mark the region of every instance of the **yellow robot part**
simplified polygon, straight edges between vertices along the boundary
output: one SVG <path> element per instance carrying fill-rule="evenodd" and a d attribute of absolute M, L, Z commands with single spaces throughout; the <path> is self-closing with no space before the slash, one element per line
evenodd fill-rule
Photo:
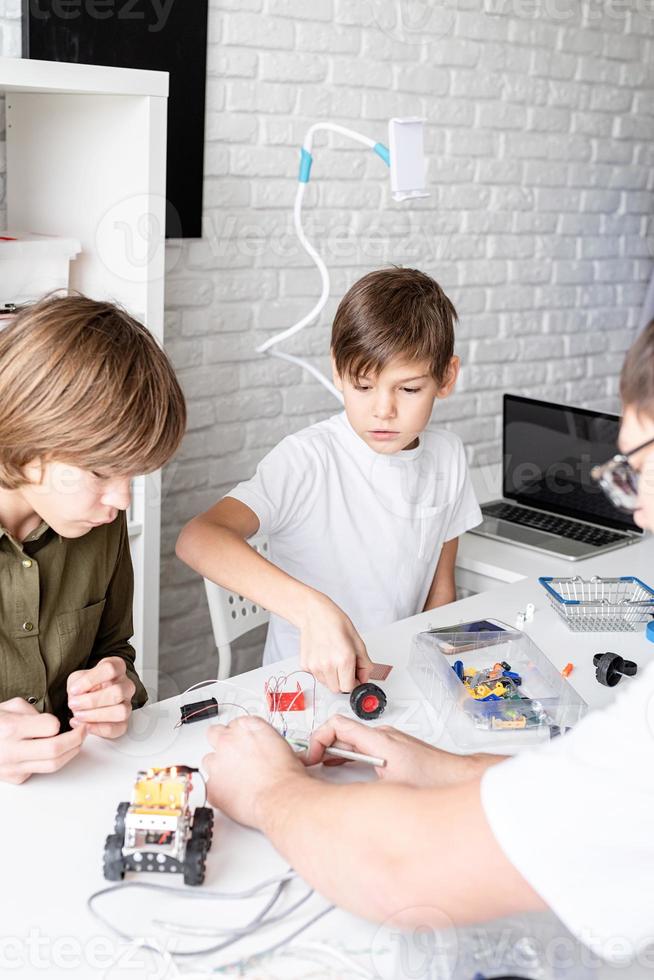
<path fill-rule="evenodd" d="M 146 779 L 139 780 L 135 783 L 132 802 L 135 806 L 156 807 L 165 807 L 171 809 L 183 809 L 185 801 L 186 782 L 182 779 Z"/>

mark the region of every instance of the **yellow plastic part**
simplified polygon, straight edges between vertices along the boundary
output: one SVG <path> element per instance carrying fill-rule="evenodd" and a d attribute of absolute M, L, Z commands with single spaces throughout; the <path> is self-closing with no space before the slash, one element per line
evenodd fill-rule
<path fill-rule="evenodd" d="M 167 807 L 175 809 L 182 809 L 184 805 L 184 800 L 186 788 L 186 782 L 182 779 L 146 779 L 139 780 L 135 783 L 132 802 L 135 806 L 158 807 Z"/>

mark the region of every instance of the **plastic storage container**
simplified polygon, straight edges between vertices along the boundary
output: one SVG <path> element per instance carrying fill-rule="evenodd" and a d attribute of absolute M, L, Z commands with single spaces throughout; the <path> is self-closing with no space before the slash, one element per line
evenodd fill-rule
<path fill-rule="evenodd" d="M 460 633 L 423 632 L 414 637 L 409 662 L 409 672 L 423 694 L 439 715 L 453 741 L 462 747 L 475 748 L 485 745 L 498 749 L 506 743 L 521 743 L 551 738 L 573 726 L 586 712 L 588 705 L 526 634 L 508 629 L 502 632 Z M 464 673 L 468 684 L 462 681 Z"/>
<path fill-rule="evenodd" d="M 8 304 L 20 304 L 34 301 L 49 291 L 68 288 L 70 263 L 81 251 L 80 241 L 72 238 L 59 238 L 40 235 L 3 232 L 0 238 L 0 309 Z"/>

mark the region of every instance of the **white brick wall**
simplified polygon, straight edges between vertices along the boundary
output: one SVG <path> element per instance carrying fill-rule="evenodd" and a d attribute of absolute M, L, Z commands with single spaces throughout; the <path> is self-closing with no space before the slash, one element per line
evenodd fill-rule
<path fill-rule="evenodd" d="M 254 346 L 304 313 L 317 295 L 318 275 L 294 241 L 291 218 L 299 145 L 309 124 L 331 118 L 385 142 L 387 119 L 393 115 L 425 115 L 431 197 L 408 206 L 390 201 L 386 168 L 377 157 L 336 137 L 318 139 L 305 220 L 333 274 L 332 298 L 319 323 L 290 341 L 286 348 L 325 367 L 331 318 L 341 294 L 364 272 L 391 262 L 420 267 L 440 280 L 460 310 L 458 345 L 465 366 L 454 398 L 437 406 L 435 421 L 457 431 L 466 442 L 472 465 L 498 461 L 501 393 L 506 390 L 614 410 L 620 361 L 634 334 L 653 255 L 654 125 L 654 8 L 641 0 L 587 0 L 559 5 L 546 0 L 445 0 L 438 4 L 383 0 L 211 0 L 208 66 L 204 240 L 169 245 L 166 342 L 189 399 L 190 427 L 180 453 L 166 474 L 162 534 L 162 669 L 182 684 L 210 675 L 215 663 L 202 584 L 173 557 L 174 542 L 181 524 L 252 472 L 256 463 L 283 435 L 324 417 L 337 407 L 319 386 L 295 367 L 255 356 Z M 0 1 L 1 53 L 17 54 L 16 24 Z"/>

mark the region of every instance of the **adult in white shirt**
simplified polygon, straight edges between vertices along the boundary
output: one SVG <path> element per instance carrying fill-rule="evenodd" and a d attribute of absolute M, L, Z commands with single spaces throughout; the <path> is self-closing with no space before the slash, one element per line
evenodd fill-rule
<path fill-rule="evenodd" d="M 511 759 L 486 755 L 452 756 L 391 729 L 370 728 L 337 716 L 315 734 L 306 762 L 314 765 L 335 739 L 388 761 L 377 783 L 335 785 L 311 778 L 282 738 L 261 719 L 248 718 L 209 730 L 214 751 L 205 758 L 211 802 L 239 822 L 262 830 L 300 875 L 334 903 L 364 917 L 416 925 L 464 924 L 549 906 L 581 941 L 607 959 L 646 954 L 654 941 L 654 670 L 653 663 L 620 690 L 612 707 L 589 714 L 568 735 Z M 603 473 L 608 493 L 632 507 L 637 524 L 654 530 L 654 321 L 630 350 L 620 379 L 624 410 L 619 447 L 626 458 Z"/>

